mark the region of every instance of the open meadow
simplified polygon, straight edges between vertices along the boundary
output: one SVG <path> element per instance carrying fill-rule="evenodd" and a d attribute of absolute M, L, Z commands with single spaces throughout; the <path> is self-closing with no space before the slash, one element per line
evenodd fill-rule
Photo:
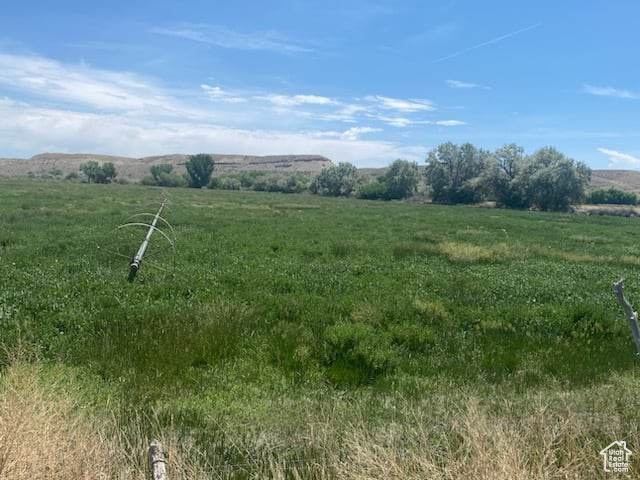
<path fill-rule="evenodd" d="M 175 255 L 161 254 L 155 260 L 163 270 L 145 264 L 135 282 L 126 282 L 128 260 L 112 253 L 124 249 L 134 254 L 137 243 L 115 245 L 114 229 L 136 213 L 155 212 L 162 199 L 162 189 L 129 185 L 90 185 L 71 182 L 1 178 L 0 193 L 0 478 L 145 478 L 145 449 L 150 438 L 160 438 L 168 448 L 170 478 L 243 478 L 454 479 L 605 478 L 599 451 L 615 440 L 625 440 L 632 451 L 632 477 L 640 473 L 640 375 L 630 330 L 612 292 L 612 282 L 624 276 L 629 301 L 640 306 L 640 230 L 637 218 L 600 217 L 459 206 L 445 206 L 250 192 L 171 188 L 164 217 L 173 225 L 177 239 Z M 43 472 L 42 454 L 54 458 Z M 155 235 L 151 246 L 156 249 L 163 240 Z M 91 475 L 97 464 L 104 477 Z"/>

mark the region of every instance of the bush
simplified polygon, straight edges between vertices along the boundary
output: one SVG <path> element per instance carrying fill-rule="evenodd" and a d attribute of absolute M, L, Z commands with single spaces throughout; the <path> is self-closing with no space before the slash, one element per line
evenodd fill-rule
<path fill-rule="evenodd" d="M 281 175 L 275 174 L 271 174 L 256 178 L 253 186 L 253 190 L 258 191 L 262 191 L 286 193 L 301 193 L 309 188 L 309 177 L 302 174 Z"/>
<path fill-rule="evenodd" d="M 386 187 L 385 198 L 389 200 L 394 199 L 401 199 L 413 196 L 416 192 L 419 179 L 418 168 L 416 163 L 402 160 L 395 160 L 382 177 L 382 181 Z"/>
<path fill-rule="evenodd" d="M 85 175 L 89 183 L 100 183 L 107 184 L 112 182 L 117 175 L 116 167 L 111 162 L 107 162 L 102 165 L 95 161 L 90 161 L 80 165 L 80 169 Z"/>
<path fill-rule="evenodd" d="M 638 201 L 638 198 L 636 194 L 631 192 L 627 192 L 614 188 L 609 188 L 607 189 L 601 189 L 592 191 L 586 198 L 586 203 L 593 204 L 607 204 L 630 205 L 637 205 Z"/>
<path fill-rule="evenodd" d="M 224 190 L 241 190 L 241 182 L 237 178 L 229 177 L 222 177 L 218 179 L 216 188 Z"/>
<path fill-rule="evenodd" d="M 186 178 L 184 176 L 173 171 L 173 165 L 169 164 L 160 164 L 158 165 L 154 165 L 150 168 L 151 176 L 144 177 L 140 182 L 142 185 L 149 186 L 176 187 L 182 187 L 186 186 L 187 182 Z"/>
<path fill-rule="evenodd" d="M 141 179 L 140 184 L 146 186 L 156 186 L 156 182 L 154 178 L 151 176 L 146 176 Z"/>
<path fill-rule="evenodd" d="M 386 187 L 385 183 L 379 180 L 375 180 L 364 184 L 358 187 L 356 193 L 356 197 L 362 199 L 377 200 L 386 198 L 387 187 Z"/>
<path fill-rule="evenodd" d="M 581 163 L 577 163 L 552 147 L 545 147 L 535 152 L 530 159 L 524 173 L 526 184 L 527 195 L 530 205 L 534 206 L 541 210 L 550 211 L 566 211 L 571 203 L 583 201 L 585 188 L 590 178 L 590 169 Z"/>
<path fill-rule="evenodd" d="M 349 163 L 340 163 L 337 165 L 333 165 L 323 168 L 321 172 L 314 178 L 310 185 L 310 191 L 315 194 L 326 196 L 351 196 L 356 187 L 358 179 L 358 173 L 356 167 Z"/>

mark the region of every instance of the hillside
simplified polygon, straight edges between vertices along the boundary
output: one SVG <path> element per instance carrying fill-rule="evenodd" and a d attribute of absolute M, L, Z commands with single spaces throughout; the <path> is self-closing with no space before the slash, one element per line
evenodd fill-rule
<path fill-rule="evenodd" d="M 136 181 L 149 174 L 149 170 L 152 165 L 170 163 L 179 172 L 185 172 L 184 164 L 189 156 L 182 154 L 177 154 L 137 158 L 91 154 L 75 154 L 45 153 L 33 156 L 29 159 L 0 159 L 0 176 L 25 176 L 31 174 L 38 176 L 45 175 L 55 169 L 61 170 L 64 175 L 78 170 L 81 164 L 93 160 L 99 162 L 111 162 L 116 166 L 119 178 Z M 212 154 L 216 165 L 216 173 L 227 173 L 237 171 L 249 171 L 254 170 L 316 173 L 332 162 L 328 158 L 318 155 L 296 155 L 256 156 Z"/>
<path fill-rule="evenodd" d="M 613 187 L 632 192 L 640 193 L 640 171 L 632 170 L 593 170 L 592 175 L 591 186 L 594 188 L 604 188 Z"/>

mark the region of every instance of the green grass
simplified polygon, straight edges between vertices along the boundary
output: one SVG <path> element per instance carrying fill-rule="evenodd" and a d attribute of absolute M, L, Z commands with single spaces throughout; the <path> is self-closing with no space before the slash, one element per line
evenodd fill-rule
<path fill-rule="evenodd" d="M 607 384 L 612 376 L 625 376 L 637 387 L 637 362 L 628 328 L 612 293 L 612 281 L 627 277 L 627 296 L 640 305 L 639 257 L 640 229 L 636 219 L 323 198 L 315 196 L 183 189 L 170 189 L 170 203 L 164 215 L 174 226 L 178 239 L 175 254 L 155 257 L 166 272 L 144 265 L 139 280 L 127 284 L 127 259 L 112 255 L 111 250 L 136 251 L 136 238 L 115 245 L 114 228 L 132 214 L 155 210 L 162 196 L 159 189 L 117 185 L 86 185 L 51 181 L 0 179 L 0 361 L 6 366 L 17 350 L 42 363 L 62 364 L 82 373 L 88 396 L 96 408 L 116 405 L 123 419 L 153 411 L 164 425 L 188 434 L 211 455 L 231 464 L 245 461 L 249 452 L 235 447 L 257 430 L 290 439 L 304 429 L 308 410 L 332 411 L 346 422 L 363 419 L 350 417 L 350 407 L 372 425 L 405 418 L 391 407 L 395 402 L 419 402 L 445 393 L 452 384 L 482 398 L 521 398 L 543 391 L 579 392 Z M 300 443 L 281 446 L 294 457 L 314 455 Z M 638 417 L 631 406 L 619 407 L 625 419 Z M 154 237 L 154 248 L 159 248 L 162 239 Z"/>

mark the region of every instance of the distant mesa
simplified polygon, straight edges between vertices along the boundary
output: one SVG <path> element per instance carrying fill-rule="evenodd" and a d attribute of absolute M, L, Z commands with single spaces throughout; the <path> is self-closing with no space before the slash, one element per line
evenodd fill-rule
<path fill-rule="evenodd" d="M 48 175 L 52 170 L 60 170 L 63 175 L 78 171 L 81 164 L 92 160 L 100 163 L 111 162 L 115 165 L 118 172 L 118 178 L 122 178 L 132 181 L 137 181 L 148 175 L 151 166 L 161 164 L 172 164 L 177 172 L 184 172 L 188 155 L 176 154 L 135 158 L 94 154 L 78 154 L 44 153 L 33 156 L 29 159 L 0 159 L 0 176 L 25 176 L 31 174 L 38 176 Z M 316 173 L 326 166 L 332 164 L 331 160 L 323 156 L 317 155 L 287 155 L 255 156 L 227 154 L 211 154 L 216 164 L 216 174 L 243 171 L 274 171 Z"/>

